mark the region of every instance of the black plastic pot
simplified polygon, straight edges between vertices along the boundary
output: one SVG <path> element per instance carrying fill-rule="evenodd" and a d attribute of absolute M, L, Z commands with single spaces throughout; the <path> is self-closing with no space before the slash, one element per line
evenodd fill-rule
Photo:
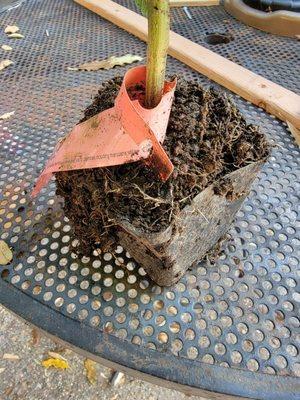
<path fill-rule="evenodd" d="M 244 0 L 242 1 L 250 7 L 259 10 L 268 12 L 273 11 L 285 10 L 286 11 L 300 12 L 300 0 Z"/>

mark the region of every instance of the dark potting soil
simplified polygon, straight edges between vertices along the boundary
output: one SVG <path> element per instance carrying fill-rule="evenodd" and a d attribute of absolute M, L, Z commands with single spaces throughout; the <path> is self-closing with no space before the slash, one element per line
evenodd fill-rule
<path fill-rule="evenodd" d="M 127 219 L 135 226 L 149 232 L 157 232 L 165 228 L 176 219 L 178 212 L 192 201 L 194 197 L 209 185 L 215 182 L 215 192 L 221 196 L 224 192 L 224 179 L 219 186 L 216 181 L 233 171 L 259 160 L 265 159 L 269 153 L 269 147 L 265 137 L 256 126 L 248 125 L 242 115 L 227 97 L 213 90 L 203 90 L 199 83 L 179 80 L 175 94 L 165 140 L 163 145 L 175 168 L 169 180 L 164 183 L 159 180 L 153 171 L 145 166 L 143 162 L 138 162 L 106 168 L 99 168 L 56 173 L 57 187 L 57 194 L 63 196 L 65 213 L 71 221 L 80 244 L 79 250 L 88 255 L 95 247 L 103 246 L 107 248 L 113 243 L 119 218 Z M 112 107 L 122 81 L 122 77 L 117 77 L 102 86 L 93 102 L 84 112 L 83 121 L 108 108 Z"/>

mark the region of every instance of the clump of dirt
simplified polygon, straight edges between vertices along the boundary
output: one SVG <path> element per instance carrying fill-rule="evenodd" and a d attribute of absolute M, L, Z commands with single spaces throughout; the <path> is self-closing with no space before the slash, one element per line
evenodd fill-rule
<path fill-rule="evenodd" d="M 179 80 L 176 90 L 164 144 L 165 149 L 175 167 L 171 178 L 165 183 L 161 182 L 152 170 L 140 162 L 105 168 L 72 171 L 56 173 L 57 187 L 57 194 L 63 196 L 65 213 L 73 224 L 76 235 L 80 241 L 80 250 L 86 254 L 90 252 L 96 247 L 111 244 L 114 240 L 119 218 L 127 219 L 135 226 L 147 232 L 157 232 L 165 228 L 176 219 L 178 212 L 192 201 L 194 197 L 209 185 L 231 172 L 256 161 L 265 159 L 269 153 L 269 147 L 264 135 L 254 125 L 248 125 L 242 115 L 227 97 L 213 90 L 203 90 L 199 83 Z M 109 81 L 101 87 L 93 102 L 85 111 L 83 121 L 112 106 L 122 83 L 122 78 L 118 77 Z M 225 190 L 225 195 L 230 197 L 230 190 L 226 192 L 223 182 L 219 187 L 220 195 Z"/>

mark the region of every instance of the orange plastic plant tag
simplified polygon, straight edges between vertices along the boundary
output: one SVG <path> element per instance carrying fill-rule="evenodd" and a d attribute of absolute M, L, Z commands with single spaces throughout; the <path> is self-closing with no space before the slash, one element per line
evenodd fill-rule
<path fill-rule="evenodd" d="M 120 90 L 115 102 L 115 106 L 98 114 L 82 123 L 78 124 L 63 140 L 58 143 L 52 155 L 38 179 L 32 192 L 33 196 L 37 195 L 42 188 L 46 185 L 54 172 L 112 166 L 137 161 L 141 159 L 157 170 L 162 181 L 168 179 L 173 170 L 173 166 L 161 144 L 164 140 L 167 127 L 176 84 L 176 80 L 165 83 L 164 93 L 161 102 L 153 109 L 144 109 L 138 100 L 130 100 L 128 93 L 128 88 L 145 82 L 146 74 L 146 66 L 140 66 L 130 69 L 125 75 Z"/>

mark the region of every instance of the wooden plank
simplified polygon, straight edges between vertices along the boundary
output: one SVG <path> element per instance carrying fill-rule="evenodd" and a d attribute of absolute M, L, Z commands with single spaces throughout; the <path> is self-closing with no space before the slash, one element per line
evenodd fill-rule
<path fill-rule="evenodd" d="M 300 96 L 285 88 L 268 80 L 233 62 L 174 32 L 170 32 L 170 43 L 168 53 L 185 64 L 256 105 L 264 109 L 269 113 L 284 121 L 289 121 L 295 128 L 300 129 Z M 147 42 L 147 20 L 142 16 L 110 0 L 73 0 L 78 3 L 141 39 Z"/>
<path fill-rule="evenodd" d="M 181 7 L 186 6 L 190 7 L 197 6 L 215 6 L 220 4 L 220 0 L 170 0 L 170 6 L 173 7 Z"/>

